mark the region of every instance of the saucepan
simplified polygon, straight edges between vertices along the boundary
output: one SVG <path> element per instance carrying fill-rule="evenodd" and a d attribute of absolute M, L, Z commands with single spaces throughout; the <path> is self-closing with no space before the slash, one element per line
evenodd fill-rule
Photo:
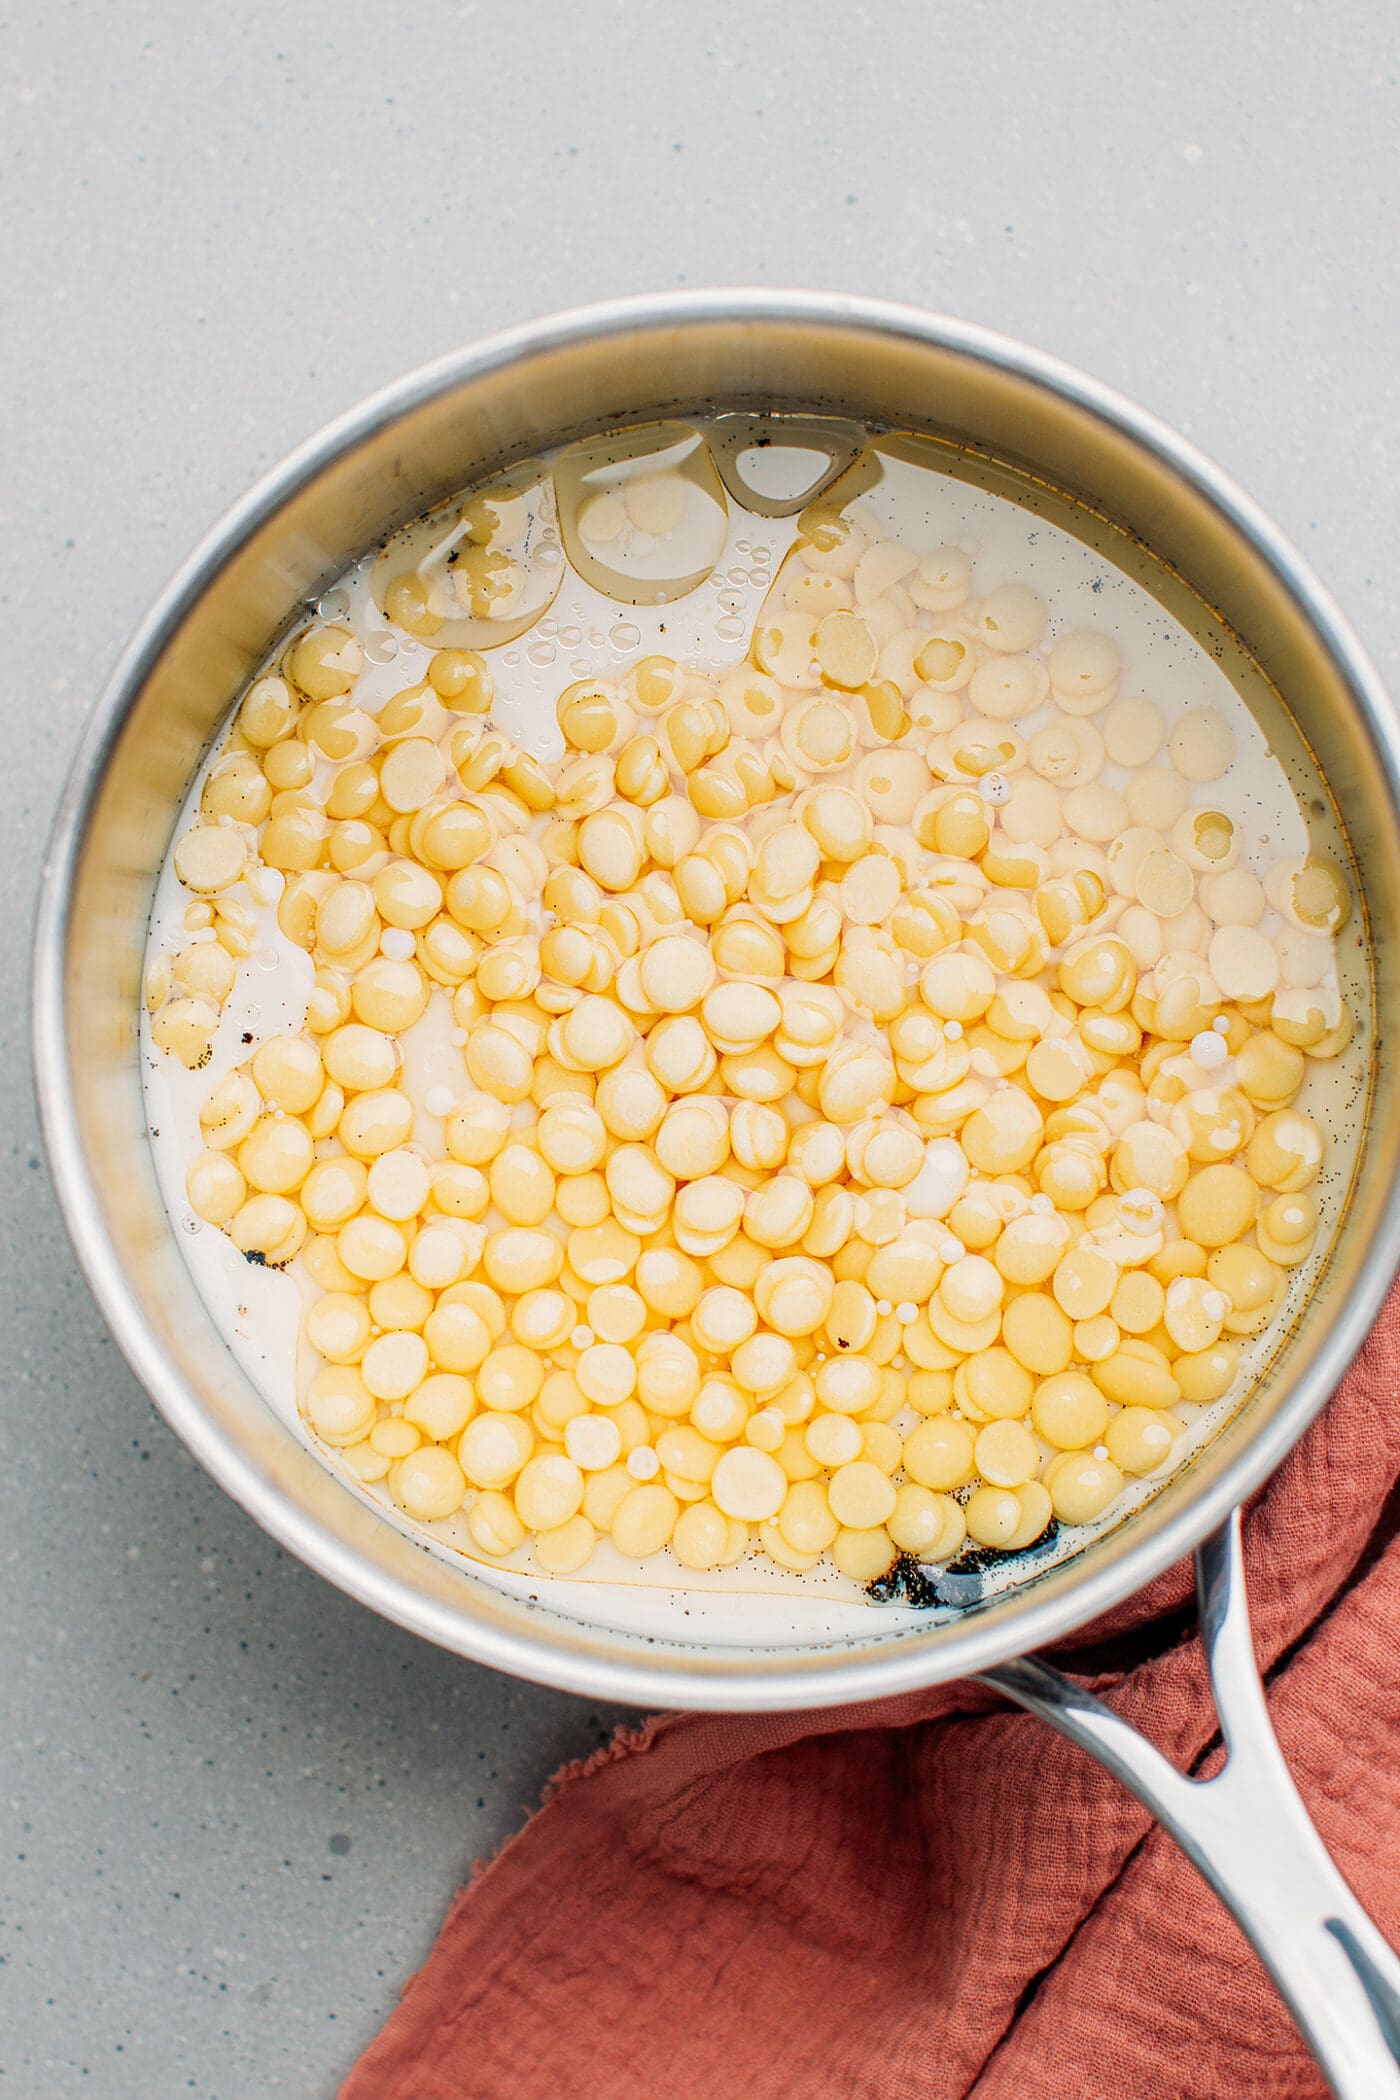
<path fill-rule="evenodd" d="M 35 1065 L 49 1156 L 71 1236 L 94 1293 L 132 1369 L 196 1458 L 282 1544 L 366 1605 L 452 1651 L 580 1693 L 654 1706 L 773 1710 L 870 1701 L 943 1680 L 978 1675 L 1085 1747 L 1148 1804 L 1227 1903 L 1267 1964 L 1335 2092 L 1352 2100 L 1400 2099 L 1400 1963 L 1352 1896 L 1308 1820 L 1271 1732 L 1251 1646 L 1236 1514 L 1321 1409 L 1375 1316 L 1400 1255 L 1400 1085 L 1400 724 L 1355 639 L 1305 564 L 1253 505 L 1190 446 L 1132 405 L 1048 357 L 975 327 L 895 306 L 831 296 L 760 291 L 672 295 L 586 309 L 491 339 L 404 379 L 303 447 L 249 495 L 195 552 L 141 627 L 104 694 L 78 753 L 49 848 L 36 938 Z M 1129 1519 L 1034 1578 L 958 1608 L 888 1616 L 872 1605 L 857 1631 L 797 1640 L 672 1619 L 662 1627 L 600 1609 L 588 1585 L 508 1589 L 472 1563 L 427 1549 L 368 1508 L 267 1406 L 222 1342 L 194 1285 L 157 1187 L 143 1109 L 137 1023 L 146 919 L 179 804 L 221 715 L 280 634 L 353 559 L 390 529 L 491 470 L 587 433 L 679 415 L 740 409 L 834 415 L 934 437 L 970 472 L 977 464 L 1073 509 L 1085 537 L 1248 652 L 1316 761 L 1346 824 L 1373 961 L 1373 1011 L 1362 1016 L 1371 1084 L 1361 1159 L 1325 1265 L 1257 1389 L 1215 1438 Z M 1035 1657 L 1195 1550 L 1204 1645 L 1229 1760 L 1210 1781 L 1192 1782 L 1096 1699 Z"/>

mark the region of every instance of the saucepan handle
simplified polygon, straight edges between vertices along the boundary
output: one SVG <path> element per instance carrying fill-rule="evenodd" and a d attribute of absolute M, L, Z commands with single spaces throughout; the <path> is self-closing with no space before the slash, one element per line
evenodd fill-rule
<path fill-rule="evenodd" d="M 1337 2100 L 1400 2100 L 1400 1960 L 1365 1912 L 1328 1853 L 1298 1794 L 1273 1731 L 1253 1649 L 1243 1571 L 1239 1511 L 1199 1548 L 1196 1558 L 1202 1641 L 1228 1761 L 1208 1780 L 1192 1781 L 1098 1698 L 1034 1656 L 984 1672 L 984 1680 L 1088 1751 L 1148 1807 L 1226 1904 L 1268 1968 Z"/>

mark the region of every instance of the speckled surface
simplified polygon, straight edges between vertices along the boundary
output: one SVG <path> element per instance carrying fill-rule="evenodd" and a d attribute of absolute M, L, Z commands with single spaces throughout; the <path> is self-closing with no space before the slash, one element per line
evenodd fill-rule
<path fill-rule="evenodd" d="M 26 1079 L 21 987 L 34 873 L 77 723 L 124 635 L 190 542 L 282 451 L 367 390 L 480 332 L 592 296 L 705 282 L 822 284 L 934 304 L 1036 340 L 1152 405 L 1231 469 L 1305 548 L 1392 676 L 1400 666 L 1400 382 L 1393 344 L 1400 26 L 1369 0 L 1256 8 L 1231 0 L 1112 6 L 1105 0 L 909 0 L 681 9 L 660 0 L 372 7 L 359 0 L 209 10 L 52 4 L 0 20 L 1 367 L 8 413 L 0 507 L 6 721 L 18 738 L 6 816 L 0 1064 L 7 1169 L 0 1192 L 6 1362 L 0 1605 L 0 2095 L 226 2100 L 326 2095 L 385 2015 L 470 1862 L 506 1837 L 558 1762 L 589 1750 L 616 1716 L 458 1663 L 379 1623 L 281 1555 L 187 1460 L 119 1364 L 68 1255 L 38 1157 Z"/>

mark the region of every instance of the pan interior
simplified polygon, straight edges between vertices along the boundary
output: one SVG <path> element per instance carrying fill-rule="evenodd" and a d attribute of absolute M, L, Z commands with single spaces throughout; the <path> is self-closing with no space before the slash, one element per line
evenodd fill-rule
<path fill-rule="evenodd" d="M 1115 631 L 1130 649 L 1124 691 L 1178 684 L 1194 702 L 1238 696 L 1264 736 L 1251 781 L 1220 791 L 1238 822 L 1272 841 L 1273 856 L 1306 843 L 1358 875 L 1338 811 L 1280 694 L 1215 612 L 1180 577 L 1085 506 L 1002 463 L 904 432 L 869 433 L 837 420 L 728 415 L 697 423 L 731 485 L 731 544 L 705 588 L 634 611 L 588 593 L 576 570 L 545 608 L 543 633 L 575 633 L 572 675 L 601 676 L 657 649 L 718 667 L 740 656 L 773 572 L 797 533 L 797 498 L 838 480 L 860 484 L 852 458 L 885 460 L 884 496 L 913 545 L 976 548 L 980 575 L 999 581 L 1012 574 L 1040 586 L 1060 615 Z M 738 1566 L 687 1574 L 667 1552 L 631 1566 L 603 1539 L 577 1575 L 543 1575 L 522 1552 L 495 1562 L 475 1551 L 461 1519 L 413 1526 L 383 1486 L 366 1487 L 341 1457 L 308 1436 L 293 1376 L 301 1295 L 293 1278 L 246 1266 L 223 1234 L 202 1228 L 183 1194 L 183 1166 L 199 1145 L 197 1109 L 209 1085 L 232 1066 L 238 1040 L 300 1026 L 305 979 L 303 954 L 283 939 L 283 971 L 249 973 L 224 1016 L 213 1066 L 188 1075 L 170 1059 L 146 1055 L 148 1113 L 164 1196 L 192 1274 L 234 1353 L 289 1431 L 321 1455 L 350 1490 L 458 1572 L 561 1618 L 669 1643 L 801 1647 L 880 1641 L 954 1621 L 1019 1587 L 1031 1586 L 1129 1521 L 1168 1484 L 1150 1475 L 1132 1482 L 1107 1515 L 1020 1555 L 975 1554 L 939 1581 L 946 1594 L 916 1609 L 899 1600 L 873 1603 L 828 1567 L 794 1574 L 751 1552 Z M 1244 1368 L 1223 1400 L 1191 1411 L 1186 1443 L 1194 1454 L 1245 1404 L 1303 1319 L 1348 1200 L 1371 1083 L 1372 997 L 1365 942 L 1354 933 L 1338 958 L 1345 999 L 1361 1025 L 1343 1057 L 1313 1068 L 1302 1102 L 1329 1132 L 1329 1153 L 1318 1193 L 1322 1224 L 1314 1253 L 1292 1273 L 1285 1308 L 1262 1337 L 1246 1344 Z M 513 649 L 499 646 L 493 720 L 527 750 L 548 759 L 558 746 L 550 701 L 564 674 L 552 639 L 527 647 L 532 625 Z M 375 646 L 370 582 L 392 558 L 368 556 L 316 602 L 321 619 L 345 618 Z M 156 894 L 151 952 L 177 941 L 186 894 L 168 865 Z M 423 673 L 401 653 L 370 675 L 380 701 Z M 649 430 L 615 433 L 584 457 L 655 442 Z M 196 815 L 208 764 L 193 782 L 179 827 Z M 1272 801 L 1260 781 L 1269 754 L 1278 762 Z M 1152 652 L 1146 663 L 1132 661 L 1131 641 Z M 264 667 L 274 672 L 285 650 L 281 639 Z"/>

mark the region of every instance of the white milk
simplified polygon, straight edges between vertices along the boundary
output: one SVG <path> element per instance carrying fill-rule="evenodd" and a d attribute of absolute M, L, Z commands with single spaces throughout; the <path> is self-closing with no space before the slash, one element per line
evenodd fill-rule
<path fill-rule="evenodd" d="M 530 1565 L 527 1548 L 502 1565 L 477 1556 L 461 1514 L 426 1527 L 404 1517 L 380 1486 L 365 1487 L 306 1431 L 296 1400 L 315 1362 L 297 1336 L 310 1281 L 250 1265 L 219 1230 L 194 1218 L 185 1197 L 185 1167 L 201 1146 L 197 1113 L 214 1080 L 248 1056 L 251 1044 L 303 1025 L 313 966 L 276 926 L 274 878 L 259 912 L 258 940 L 223 1011 L 210 1065 L 193 1074 L 152 1046 L 143 1016 L 143 1060 L 149 1126 L 159 1181 L 184 1257 L 225 1344 L 284 1424 L 389 1521 L 478 1580 L 566 1614 L 655 1637 L 769 1645 L 880 1640 L 929 1621 L 927 1612 L 874 1604 L 830 1566 L 799 1577 L 752 1553 L 740 1567 L 693 1575 L 662 1554 L 642 1565 L 624 1560 L 604 1538 L 579 1576 L 547 1577 Z M 1232 816 L 1256 874 L 1311 845 L 1350 860 L 1328 796 L 1300 749 L 1276 756 L 1241 693 L 1271 715 L 1261 677 L 1229 639 L 1216 657 L 1144 587 L 1056 519 L 1086 523 L 1039 490 L 1024 497 L 1034 510 L 965 478 L 975 469 L 947 454 L 944 472 L 887 459 L 884 478 L 861 499 L 901 541 L 924 550 L 955 543 L 974 558 L 974 594 L 1016 579 L 1034 586 L 1051 608 L 1045 651 L 1062 631 L 1089 625 L 1113 635 L 1123 656 L 1122 693 L 1146 693 L 1170 723 L 1189 706 L 1208 703 L 1229 717 L 1237 755 L 1225 776 L 1192 794 Z M 546 761 L 563 754 L 553 708 L 560 689 L 578 677 L 620 674 L 637 658 L 660 652 L 718 671 L 742 661 L 772 577 L 795 536 L 797 520 L 751 514 L 734 502 L 731 478 L 727 540 L 708 580 L 671 604 L 621 605 L 591 585 L 559 553 L 560 590 L 534 626 L 492 654 L 495 726 Z M 1370 1060 L 1370 1001 L 1365 953 L 1355 917 L 1338 943 L 1339 984 L 1359 1023 L 1351 1049 L 1328 1065 L 1310 1061 L 1300 1102 L 1327 1131 L 1329 1151 L 1316 1195 L 1322 1220 L 1314 1254 L 1291 1274 L 1287 1303 L 1269 1331 L 1243 1347 L 1241 1375 L 1226 1398 L 1204 1409 L 1181 1406 L 1187 1451 L 1199 1448 L 1238 1406 L 1307 1301 L 1346 1198 L 1363 1125 Z M 371 712 L 425 675 L 432 649 L 389 627 L 370 596 L 371 553 L 312 606 L 296 609 L 348 624 L 363 642 L 367 664 L 354 698 Z M 441 1147 L 442 1121 L 427 1110 L 467 1083 L 446 1000 L 439 997 L 405 1050 L 421 1139 Z M 972 1587 L 983 1596 L 1033 1575 L 1119 1523 L 1163 1486 L 1163 1479 L 1134 1481 L 1098 1525 L 1062 1528 L 1053 1544 L 1004 1563 Z M 818 451 L 730 447 L 760 499 L 781 497 L 821 465 Z M 151 955 L 180 944 L 188 896 L 166 861 L 149 922 Z M 193 782 L 174 837 L 196 812 L 207 764 Z M 1120 787 L 1127 775 L 1106 764 L 1102 782 Z"/>

